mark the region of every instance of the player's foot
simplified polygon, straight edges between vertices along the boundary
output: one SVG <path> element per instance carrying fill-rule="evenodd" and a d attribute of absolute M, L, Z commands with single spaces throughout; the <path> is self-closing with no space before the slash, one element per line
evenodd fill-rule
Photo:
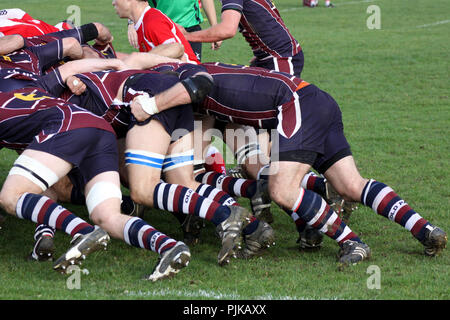
<path fill-rule="evenodd" d="M 426 256 L 435 256 L 441 252 L 446 246 L 447 242 L 447 234 L 443 230 L 438 227 L 431 225 L 426 227 L 424 239 L 420 242 L 425 246 L 424 252 Z"/>
<path fill-rule="evenodd" d="M 243 259 L 248 259 L 252 257 L 260 255 L 267 248 L 271 246 L 275 245 L 275 236 L 273 228 L 267 223 L 263 221 L 259 221 L 258 227 L 256 229 L 253 233 L 244 236 L 244 247 L 237 252 L 237 257 Z"/>
<path fill-rule="evenodd" d="M 358 202 L 345 201 L 342 197 L 333 187 L 326 179 L 325 182 L 325 193 L 324 198 L 330 206 L 346 224 L 349 220 L 352 212 L 358 208 Z"/>
<path fill-rule="evenodd" d="M 251 208 L 254 216 L 259 220 L 264 221 L 268 223 L 273 223 L 274 219 L 270 209 L 271 207 L 271 198 L 269 197 L 268 184 L 267 180 L 261 179 L 263 180 L 257 180 L 256 185 L 256 191 L 254 196 L 250 200 Z"/>
<path fill-rule="evenodd" d="M 304 230 L 303 232 L 299 232 L 299 237 L 297 241 L 297 243 L 299 243 L 301 249 L 320 249 L 323 243 L 323 235 L 319 230 L 307 225 Z"/>
<path fill-rule="evenodd" d="M 234 178 L 239 178 L 246 179 L 248 178 L 242 166 L 240 165 L 237 166 L 228 170 L 227 175 L 228 175 Z"/>
<path fill-rule="evenodd" d="M 338 254 L 340 270 L 349 265 L 354 265 L 366 259 L 370 258 L 371 251 L 368 245 L 356 241 L 350 240 L 346 240 L 341 246 Z"/>
<path fill-rule="evenodd" d="M 222 240 L 222 247 L 218 255 L 218 262 L 220 266 L 230 263 L 230 257 L 234 256 L 236 250 L 240 245 L 241 237 L 241 233 L 243 229 L 247 226 L 250 221 L 251 213 L 243 207 L 236 206 L 229 207 L 231 211 L 230 216 L 216 227 L 216 230 L 219 236 Z"/>
<path fill-rule="evenodd" d="M 187 215 L 185 220 L 181 226 L 182 227 L 183 235 L 183 240 L 187 245 L 191 246 L 195 245 L 199 243 L 200 234 L 203 227 L 204 229 L 205 225 L 204 223 L 205 223 L 204 219 L 199 218 L 201 217 L 191 215 Z"/>
<path fill-rule="evenodd" d="M 330 3 L 324 5 L 328 8 L 333 8 L 336 6 L 332 5 L 334 4 L 330 2 Z"/>
<path fill-rule="evenodd" d="M 121 208 L 121 212 L 124 214 L 141 218 L 143 218 L 145 208 L 144 205 L 140 204 L 137 203 L 132 200 L 130 196 L 123 195 L 122 197 Z"/>
<path fill-rule="evenodd" d="M 32 251 L 28 257 L 29 260 L 36 261 L 51 261 L 53 260 L 53 256 L 55 249 L 53 238 L 52 236 L 46 235 L 41 235 L 35 242 L 35 244 Z"/>
<path fill-rule="evenodd" d="M 189 264 L 191 255 L 188 247 L 184 242 L 178 241 L 175 246 L 162 254 L 159 259 L 151 275 L 146 276 L 146 280 L 155 281 L 162 279 L 172 277 Z"/>
<path fill-rule="evenodd" d="M 53 269 L 62 273 L 66 273 L 67 269 L 70 265 L 79 264 L 86 258 L 86 256 L 92 253 L 101 249 L 106 250 L 107 245 L 110 239 L 109 235 L 102 229 L 96 226 L 96 229 L 88 234 L 84 235 L 79 234 L 75 235 L 71 242 L 71 246 L 68 251 L 56 260 L 53 266 Z"/>

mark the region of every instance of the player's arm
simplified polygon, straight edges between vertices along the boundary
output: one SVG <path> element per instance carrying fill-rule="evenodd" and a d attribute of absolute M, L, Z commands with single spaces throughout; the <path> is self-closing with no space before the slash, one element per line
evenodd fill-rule
<path fill-rule="evenodd" d="M 213 0 L 201 0 L 202 8 L 203 8 L 209 22 L 211 26 L 216 25 L 217 23 L 217 17 L 214 2 Z"/>
<path fill-rule="evenodd" d="M 154 54 L 154 49 L 150 52 L 133 52 L 122 59 L 122 60 L 129 69 L 136 69 L 141 70 L 148 69 L 158 64 L 164 63 L 168 63 L 173 62 L 178 63 L 183 62 L 178 59 L 168 58 L 170 57 Z"/>
<path fill-rule="evenodd" d="M 92 23 L 96 26 L 98 34 L 96 38 L 95 39 L 97 43 L 101 45 L 105 45 L 110 43 L 113 41 L 113 37 L 110 31 L 107 27 L 100 23 L 96 22 Z"/>
<path fill-rule="evenodd" d="M 106 70 L 122 70 L 127 69 L 126 65 L 122 61 L 118 59 L 82 59 L 68 62 L 58 68 L 59 74 L 60 72 L 61 79 L 74 94 L 81 94 L 85 89 L 85 84 L 73 75 L 89 72 L 94 72 Z"/>
<path fill-rule="evenodd" d="M 152 115 L 157 113 L 183 104 L 187 104 L 191 103 L 195 105 L 201 104 L 208 94 L 213 88 L 214 83 L 211 75 L 205 72 L 197 72 L 194 76 L 187 78 L 176 84 L 172 87 L 152 97 L 147 95 L 137 96 L 130 105 L 131 111 L 136 119 L 139 121 L 144 121 Z"/>
<path fill-rule="evenodd" d="M 175 42 L 171 42 L 173 43 L 167 43 L 161 44 L 152 49 L 151 52 L 156 55 L 168 57 L 174 59 L 180 59 L 183 57 L 184 53 L 184 47 L 182 44 Z"/>
<path fill-rule="evenodd" d="M 24 47 L 24 38 L 20 35 L 17 34 L 13 35 L 9 35 L 2 37 L 0 37 L 0 54 L 3 55 L 11 53 Z"/>
<path fill-rule="evenodd" d="M 217 16 L 215 7 L 214 2 L 213 0 L 201 0 L 201 3 L 208 20 L 211 26 L 217 25 Z M 222 43 L 222 40 L 218 41 L 216 41 L 211 43 L 211 50 L 215 50 L 219 49 Z"/>
<path fill-rule="evenodd" d="M 222 12 L 221 18 L 221 22 L 211 27 L 206 29 L 188 33 L 184 34 L 187 40 L 193 42 L 216 42 L 220 41 L 234 37 L 238 29 L 240 18 L 241 20 L 241 12 L 234 10 L 226 10 Z"/>

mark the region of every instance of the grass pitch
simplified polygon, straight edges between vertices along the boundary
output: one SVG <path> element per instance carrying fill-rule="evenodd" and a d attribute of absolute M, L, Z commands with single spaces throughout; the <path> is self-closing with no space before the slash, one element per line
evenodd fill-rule
<path fill-rule="evenodd" d="M 446 0 L 391 0 L 367 1 L 335 0 L 336 8 L 303 8 L 300 0 L 280 0 L 275 2 L 292 34 L 301 42 L 305 55 L 305 67 L 301 77 L 331 94 L 341 106 L 346 133 L 362 175 L 388 184 L 417 211 L 432 223 L 450 232 L 450 179 L 449 174 L 450 144 L 449 51 L 450 3 Z M 240 300 L 267 299 L 412 299 L 429 300 L 450 298 L 449 248 L 436 258 L 424 257 L 422 245 L 400 226 L 376 214 L 368 208 L 361 208 L 353 214 L 349 225 L 372 248 L 372 259 L 339 273 L 335 257 L 339 247 L 333 240 L 325 239 L 323 248 L 316 252 L 298 251 L 296 230 L 289 217 L 276 206 L 271 205 L 275 216 L 276 245 L 260 258 L 248 261 L 233 260 L 231 264 L 221 269 L 215 260 L 220 244 L 210 223 L 203 232 L 201 244 L 191 248 L 192 262 L 173 279 L 152 283 L 140 279 L 150 272 L 157 260 L 156 254 L 129 246 L 117 240 L 111 241 L 108 251 L 92 254 L 83 266 L 90 274 L 81 274 L 80 289 L 74 288 L 69 277 L 52 272 L 51 263 L 32 263 L 25 260 L 32 247 L 34 224 L 8 216 L 0 233 L 0 299 L 134 299 L 236 299 Z M 81 23 L 96 21 L 103 22 L 113 32 L 116 51 L 132 52 L 126 37 L 126 21 L 117 17 L 110 1 L 28 0 L 16 1 L 2 0 L 1 6 L 8 9 L 19 6 L 34 17 L 53 24 L 69 17 L 74 11 L 66 12 L 72 4 L 81 8 Z M 247 64 L 251 57 L 250 48 L 238 33 L 235 38 L 225 41 L 219 51 L 213 52 L 204 44 L 203 60 Z M 156 210 L 148 210 L 145 219 L 163 232 L 180 239 L 182 234 L 175 219 L 170 214 Z M 14 152 L 3 149 L 0 153 L 0 183 L 4 180 L 16 156 Z M 368 29 L 367 22 L 371 15 L 366 9 L 371 5 L 379 6 L 381 15 L 381 29 Z M 70 240 L 65 234 L 56 233 L 57 255 L 62 254 Z M 372 264 L 380 269 L 380 289 L 370 289 Z M 67 205 L 69 209 L 87 219 L 87 211 L 82 207 Z M 241 203 L 248 206 L 248 202 L 242 199 Z"/>

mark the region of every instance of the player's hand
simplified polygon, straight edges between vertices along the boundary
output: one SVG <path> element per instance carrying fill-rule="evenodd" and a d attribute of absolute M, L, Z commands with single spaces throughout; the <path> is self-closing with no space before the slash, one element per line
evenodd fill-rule
<path fill-rule="evenodd" d="M 144 111 L 141 105 L 135 97 L 132 101 L 131 105 L 130 103 L 130 108 L 131 112 L 137 121 L 140 122 L 144 121 L 150 117 L 150 115 Z"/>
<path fill-rule="evenodd" d="M 186 29 L 182 26 L 180 24 L 176 24 L 177 26 L 183 34 L 185 37 L 188 33 L 188 31 L 186 31 Z"/>
<path fill-rule="evenodd" d="M 211 43 L 211 50 L 219 50 L 221 46 L 223 41 L 219 41 Z"/>
<path fill-rule="evenodd" d="M 69 76 L 66 81 L 66 84 L 73 94 L 77 95 L 81 95 L 86 90 L 86 86 L 80 79 L 75 76 Z"/>
<path fill-rule="evenodd" d="M 129 24 L 128 27 L 128 39 L 131 46 L 136 49 L 139 49 L 137 32 L 136 31 L 134 27 L 134 24 Z"/>
<path fill-rule="evenodd" d="M 106 45 L 113 42 L 114 39 L 110 31 L 107 27 L 100 23 L 95 23 L 97 22 L 93 23 L 96 25 L 98 32 L 98 36 L 96 40 L 96 43 L 100 45 Z"/>

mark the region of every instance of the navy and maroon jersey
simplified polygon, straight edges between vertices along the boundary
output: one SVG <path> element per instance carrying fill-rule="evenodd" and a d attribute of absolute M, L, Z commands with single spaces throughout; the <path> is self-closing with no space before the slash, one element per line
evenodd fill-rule
<path fill-rule="evenodd" d="M 292 57 L 301 51 L 301 47 L 297 40 L 292 36 L 281 17 L 278 10 L 271 0 L 222 0 L 222 12 L 226 10 L 236 10 L 242 13 L 239 25 L 239 29 L 251 47 L 256 58 L 261 59 L 271 56 L 278 58 L 283 57 Z"/>
<path fill-rule="evenodd" d="M 113 132 L 111 126 L 103 119 L 82 108 L 58 98 L 53 97 L 43 90 L 36 88 L 26 88 L 3 93 L 0 93 L 0 146 L 15 149 L 24 149 L 34 140 L 41 143 L 49 139 L 57 134 L 81 128 L 96 128 L 107 131 Z"/>
<path fill-rule="evenodd" d="M 128 107 L 131 102 L 136 96 L 146 92 L 152 96 L 171 87 L 179 81 L 178 77 L 161 74 L 159 72 L 146 70 L 127 70 L 123 71 L 105 71 L 79 74 L 75 75 L 88 87 L 82 95 L 74 95 L 67 89 L 61 97 L 69 102 L 74 103 L 83 107 L 97 115 L 102 116 L 113 128 L 119 138 L 125 136 L 131 124 L 135 121 Z M 177 110 L 168 110 L 157 114 L 152 117 L 161 122 L 170 135 L 181 122 L 178 118 L 179 112 L 177 108 L 172 108 Z M 124 85 L 121 100 L 116 99 L 119 89 L 123 83 Z M 183 123 L 181 126 L 191 131 L 193 130 L 193 117 L 192 124 Z M 185 113 L 186 122 L 190 122 L 190 113 L 191 109 L 190 105 L 188 109 Z"/>
<path fill-rule="evenodd" d="M 200 65 L 214 78 L 214 88 L 208 95 L 201 106 L 207 114 L 225 122 L 232 122 L 265 129 L 274 129 L 278 134 L 279 139 L 271 141 L 279 147 L 271 153 L 275 154 L 303 150 L 316 152 L 322 155 L 315 164 L 319 168 L 337 153 L 348 149 L 349 145 L 344 135 L 341 112 L 337 103 L 330 95 L 317 87 L 289 74 L 260 68 L 231 65 L 219 63 L 204 63 Z M 191 77 L 199 66 L 192 67 L 188 64 L 172 64 L 156 65 L 157 70 L 172 70 L 177 72 L 183 77 Z"/>
<path fill-rule="evenodd" d="M 131 120 L 131 112 L 125 107 L 128 103 L 122 103 L 116 99 L 119 89 L 123 82 L 132 76 L 137 74 L 151 72 L 140 70 L 127 70 L 123 71 L 106 71 L 85 73 L 76 75 L 87 87 L 85 91 L 82 95 L 74 95 L 67 89 L 60 97 L 69 102 L 83 107 L 95 114 L 104 118 L 113 128 L 119 138 L 125 135 Z"/>
<path fill-rule="evenodd" d="M 275 129 L 279 125 L 280 134 L 289 137 L 298 130 L 301 116 L 298 89 L 309 84 L 304 81 L 289 74 L 273 71 L 261 68 L 225 64 L 221 63 L 204 63 L 200 65 L 214 78 L 214 88 L 205 99 L 201 106 L 207 114 L 212 116 L 221 121 L 237 123 L 265 129 Z M 171 69 L 180 73 L 183 77 L 187 77 L 198 71 L 198 67 L 187 64 L 166 63 L 155 66 L 156 70 L 162 71 Z"/>
<path fill-rule="evenodd" d="M 62 39 L 66 37 L 74 37 L 83 44 L 84 39 L 79 29 L 71 29 L 45 35 L 32 37 L 24 39 L 25 43 L 25 47 L 6 55 L 0 56 L 0 68 L 17 68 L 40 75 L 52 67 L 57 67 L 59 62 L 63 60 L 63 52 Z"/>

